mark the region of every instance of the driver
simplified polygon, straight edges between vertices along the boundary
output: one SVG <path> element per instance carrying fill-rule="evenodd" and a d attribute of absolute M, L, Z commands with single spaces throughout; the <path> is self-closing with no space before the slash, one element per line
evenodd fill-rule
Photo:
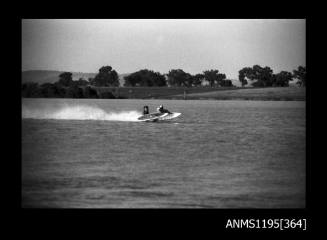
<path fill-rule="evenodd" d="M 144 106 L 143 113 L 144 115 L 149 114 L 149 110 L 148 106 Z"/>
<path fill-rule="evenodd" d="M 172 113 L 166 109 L 163 108 L 163 105 L 160 105 L 157 109 L 158 112 L 163 113 Z"/>

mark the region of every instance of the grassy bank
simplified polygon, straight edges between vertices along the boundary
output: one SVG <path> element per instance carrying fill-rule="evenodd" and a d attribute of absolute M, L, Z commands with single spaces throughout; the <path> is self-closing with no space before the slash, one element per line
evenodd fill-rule
<path fill-rule="evenodd" d="M 245 89 L 239 88 L 232 90 L 214 91 L 210 92 L 196 93 L 188 94 L 186 99 L 205 99 L 226 100 L 238 100 L 236 99 L 245 100 L 284 100 L 291 101 L 289 100 L 305 101 L 306 96 L 306 92 L 305 88 L 293 87 L 270 87 L 268 88 L 251 88 Z M 175 96 L 171 96 L 177 99 L 181 99 L 184 97 L 181 95 L 177 95 Z"/>
<path fill-rule="evenodd" d="M 238 89 L 235 87 L 231 88 L 231 87 L 220 88 L 202 87 L 195 87 L 191 88 L 181 87 L 122 87 L 118 88 L 110 87 L 94 87 L 97 91 L 101 93 L 110 91 L 118 98 L 142 99 L 166 99 L 175 98 L 175 97 L 179 98 L 179 94 L 183 100 L 184 96 L 184 91 L 187 97 L 190 94 L 199 94 L 225 90 Z"/>
<path fill-rule="evenodd" d="M 305 101 L 306 96 L 306 92 L 305 88 L 293 87 L 280 87 L 258 88 L 218 88 L 201 87 L 195 88 L 169 87 L 152 87 L 116 88 L 106 88 L 102 87 L 96 89 L 101 92 L 106 91 L 111 91 L 115 96 L 120 98 L 141 99 L 200 99 L 207 100 L 205 99 L 224 100 L 285 100 L 289 101 L 294 100 L 301 101 Z"/>

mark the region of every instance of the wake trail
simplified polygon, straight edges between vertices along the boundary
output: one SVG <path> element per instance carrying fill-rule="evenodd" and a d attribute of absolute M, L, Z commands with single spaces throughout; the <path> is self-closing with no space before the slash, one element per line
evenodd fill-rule
<path fill-rule="evenodd" d="M 34 109 L 23 106 L 22 111 L 22 118 L 29 119 L 47 119 L 70 120 L 93 120 L 116 121 L 137 121 L 137 118 L 142 115 L 139 111 L 135 111 L 107 112 L 100 108 L 91 106 L 69 106 L 63 107 L 57 110 L 51 111 L 47 109 Z"/>

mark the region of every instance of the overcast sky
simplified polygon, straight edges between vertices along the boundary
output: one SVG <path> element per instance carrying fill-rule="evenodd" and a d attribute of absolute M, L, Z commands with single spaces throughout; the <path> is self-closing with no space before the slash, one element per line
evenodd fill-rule
<path fill-rule="evenodd" d="M 282 70 L 291 71 L 301 65 L 305 65 L 305 20 L 203 20 L 199 19 L 181 20 L 149 20 L 133 19 L 123 20 L 30 20 L 24 19 L 22 23 L 22 70 L 51 70 L 85 72 L 97 72 L 101 66 L 110 65 L 119 73 L 130 73 L 145 68 L 163 73 L 167 73 L 171 69 L 180 68 L 187 72 L 194 74 L 209 69 L 217 69 L 221 72 L 226 74 L 228 78 L 237 79 L 239 69 L 257 64 L 271 67 L 276 73 Z"/>

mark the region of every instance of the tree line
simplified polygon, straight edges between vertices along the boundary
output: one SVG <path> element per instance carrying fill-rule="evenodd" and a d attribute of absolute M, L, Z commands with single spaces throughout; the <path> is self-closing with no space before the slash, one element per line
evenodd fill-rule
<path fill-rule="evenodd" d="M 251 85 L 255 87 L 285 87 L 289 86 L 289 82 L 294 79 L 298 79 L 297 84 L 301 86 L 306 86 L 306 67 L 300 66 L 295 70 L 293 70 L 293 73 L 285 71 L 282 71 L 276 74 L 274 74 L 272 69 L 268 66 L 262 67 L 259 65 L 255 65 L 252 67 L 245 67 L 239 71 L 239 80 L 243 86 L 247 85 L 248 81 L 252 81 Z"/>
<path fill-rule="evenodd" d="M 111 92 L 99 92 L 93 87 L 119 87 L 120 85 L 118 74 L 111 66 L 102 66 L 99 70 L 95 77 L 87 80 L 81 78 L 75 82 L 72 78 L 72 72 L 67 72 L 61 73 L 58 80 L 54 83 L 45 83 L 40 86 L 36 83 L 31 82 L 22 84 L 22 97 L 49 97 L 72 98 L 116 98 Z M 146 69 L 143 69 L 124 77 L 124 87 L 164 87 L 168 86 L 177 87 L 196 87 L 200 86 L 206 81 L 210 87 L 233 87 L 232 81 L 226 78 L 225 74 L 216 69 L 206 70 L 201 73 L 192 75 L 180 69 L 172 69 L 167 74 L 163 74 Z M 297 85 L 306 86 L 306 68 L 300 65 L 293 73 L 285 71 L 275 74 L 270 67 L 262 67 L 256 64 L 252 67 L 245 67 L 239 71 L 239 80 L 244 88 L 251 81 L 252 87 L 270 87 L 274 86 L 283 87 L 289 86 L 289 82 L 294 79 L 298 79 Z"/>
<path fill-rule="evenodd" d="M 99 73 L 93 78 L 89 78 L 88 81 L 82 78 L 76 81 L 72 80 L 72 72 L 66 72 L 59 74 L 59 80 L 54 83 L 45 83 L 39 86 L 39 84 L 31 82 L 22 84 L 22 97 L 29 97 L 70 98 L 116 98 L 111 92 L 100 92 L 91 86 L 119 86 L 119 81 L 117 72 L 109 66 L 104 66 L 99 69 Z"/>
<path fill-rule="evenodd" d="M 149 70 L 145 69 L 133 73 L 123 78 L 125 81 L 124 86 L 129 87 L 137 87 L 135 86 L 144 87 L 150 87 L 155 86 L 159 87 L 163 86 L 184 87 L 196 87 L 202 85 L 203 81 L 207 80 L 209 82 L 211 87 L 216 86 L 226 87 L 230 86 L 231 87 L 233 86 L 231 80 L 226 79 L 226 75 L 221 73 L 217 70 L 207 70 L 202 73 L 197 74 L 193 75 L 184 71 L 181 69 L 174 69 L 170 70 L 167 74 L 163 74 Z"/>
<path fill-rule="evenodd" d="M 163 74 L 146 69 L 143 69 L 124 77 L 125 82 L 123 86 L 130 87 L 151 87 L 155 86 L 159 87 L 163 86 L 186 87 L 194 87 L 201 86 L 206 80 L 210 87 L 233 87 L 232 81 L 226 78 L 225 74 L 216 69 L 206 70 L 201 73 L 193 75 L 189 73 L 185 72 L 181 69 L 172 69 L 167 74 Z M 269 67 L 262 67 L 259 65 L 255 65 L 252 67 L 245 67 L 239 71 L 239 80 L 243 87 L 251 82 L 252 87 L 285 87 L 289 86 L 289 82 L 294 79 L 298 79 L 297 84 L 301 86 L 306 86 L 306 68 L 300 65 L 293 73 L 284 71 L 274 74 L 272 69 Z"/>

